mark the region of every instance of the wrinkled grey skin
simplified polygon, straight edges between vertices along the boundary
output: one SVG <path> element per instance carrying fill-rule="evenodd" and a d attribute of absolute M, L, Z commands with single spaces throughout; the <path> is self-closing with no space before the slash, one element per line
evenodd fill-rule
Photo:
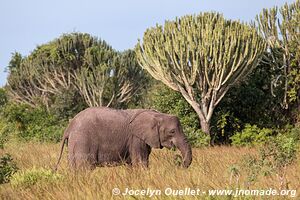
<path fill-rule="evenodd" d="M 123 110 L 118 110 L 107 108 L 96 107 L 86 109 L 78 114 L 72 119 L 63 136 L 60 155 L 56 166 L 56 170 L 60 161 L 66 139 L 68 142 L 68 156 L 69 164 L 72 168 L 79 169 L 77 168 L 87 167 L 92 169 L 96 166 L 111 165 L 126 163 L 130 165 L 141 165 L 148 168 L 149 156 L 152 148 L 168 148 L 177 147 L 181 152 L 183 160 L 183 167 L 188 167 L 192 161 L 192 154 L 191 147 L 188 143 L 181 126 L 178 117 L 165 114 L 152 110 L 141 109 Z"/>

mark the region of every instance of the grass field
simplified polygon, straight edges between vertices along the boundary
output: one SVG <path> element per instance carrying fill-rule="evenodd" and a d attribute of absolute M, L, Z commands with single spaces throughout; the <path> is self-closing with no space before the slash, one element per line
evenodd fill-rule
<path fill-rule="evenodd" d="M 11 183 L 0 185 L 0 199 L 93 199 L 150 199 L 149 195 L 112 195 L 112 190 L 118 187 L 122 193 L 128 188 L 134 190 L 147 188 L 161 190 L 162 194 L 153 195 L 152 199 L 245 199 L 244 195 L 236 198 L 229 196 L 209 196 L 206 192 L 206 195 L 192 196 L 184 195 L 180 196 L 163 194 L 166 188 L 171 188 L 175 190 L 188 188 L 206 191 L 213 189 L 233 189 L 240 188 L 247 189 L 246 179 L 248 174 L 241 169 L 236 171 L 240 173 L 233 173 L 232 166 L 238 166 L 244 156 L 248 154 L 256 154 L 255 149 L 228 147 L 209 147 L 211 148 L 193 149 L 193 162 L 189 169 L 183 169 L 175 166 L 174 159 L 176 152 L 164 149 L 162 150 L 154 150 L 151 155 L 149 169 L 136 168 L 132 168 L 125 166 L 97 168 L 95 171 L 87 171 L 73 172 L 68 169 L 67 160 L 65 151 L 58 173 L 57 179 L 42 179 L 33 184 L 34 181 L 26 180 L 17 185 Z M 24 171 L 32 169 L 40 170 L 42 169 L 51 169 L 55 164 L 59 151 L 59 144 L 48 144 L 30 143 L 10 142 L 5 146 L 5 150 L 0 150 L 1 155 L 7 152 L 11 154 L 18 166 L 20 171 Z M 296 163 L 288 167 L 287 172 L 287 177 L 289 189 L 300 191 L 300 163 L 298 159 Z M 260 178 L 248 187 L 251 189 L 278 189 L 279 185 L 277 176 L 275 175 Z M 274 196 L 264 197 L 258 197 L 250 196 L 246 199 L 274 199 Z M 281 196 L 276 199 L 285 199 Z M 294 199 L 300 198 L 299 194 Z"/>

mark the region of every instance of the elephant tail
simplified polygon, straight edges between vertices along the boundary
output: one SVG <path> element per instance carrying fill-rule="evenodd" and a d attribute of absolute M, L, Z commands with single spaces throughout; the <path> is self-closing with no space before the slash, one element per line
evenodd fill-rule
<path fill-rule="evenodd" d="M 54 169 L 54 171 L 57 171 L 58 166 L 60 162 L 62 155 L 65 143 L 66 140 L 68 140 L 69 134 L 66 132 L 65 132 L 62 139 L 61 145 L 61 149 L 60 154 L 58 160 Z"/>

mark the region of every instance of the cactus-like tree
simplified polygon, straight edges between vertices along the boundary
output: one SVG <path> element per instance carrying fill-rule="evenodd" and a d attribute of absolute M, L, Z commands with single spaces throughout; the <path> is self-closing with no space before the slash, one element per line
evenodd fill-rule
<path fill-rule="evenodd" d="M 272 66 L 275 73 L 272 83 L 272 92 L 275 97 L 275 88 L 283 91 L 282 107 L 287 109 L 290 103 L 294 102 L 300 98 L 300 60 L 299 62 L 300 54 L 300 0 L 298 0 L 291 4 L 286 4 L 279 9 L 276 7 L 269 9 L 264 9 L 256 18 L 260 33 L 267 43 L 269 55 L 266 60 Z"/>
<path fill-rule="evenodd" d="M 136 47 L 137 58 L 141 66 L 145 69 L 156 79 L 161 81 L 169 87 L 176 91 L 179 91 L 189 104 L 191 105 L 198 115 L 202 130 L 206 133 L 210 134 L 210 122 L 215 108 L 229 89 L 245 77 L 258 63 L 265 48 L 265 44 L 262 38 L 258 34 L 255 28 L 237 21 L 226 20 L 221 14 L 215 13 L 204 13 L 197 15 L 191 15 L 178 18 L 174 21 L 166 21 L 164 26 L 158 26 L 146 30 L 144 34 L 143 41 L 138 43 Z"/>
<path fill-rule="evenodd" d="M 9 71 L 8 82 L 6 87 L 9 95 L 14 101 L 25 103 L 34 107 L 41 104 L 45 105 L 49 108 L 54 103 L 55 97 L 62 95 L 67 91 L 77 91 L 88 106 L 107 106 L 120 107 L 120 105 L 129 102 L 138 92 L 143 86 L 145 79 L 143 70 L 139 67 L 135 57 L 134 51 L 117 52 L 109 45 L 104 41 L 83 33 L 72 33 L 70 34 L 65 34 L 59 38 L 38 47 L 27 57 L 22 57 L 19 53 L 14 54 L 8 68 Z"/>
<path fill-rule="evenodd" d="M 75 78 L 75 83 L 81 94 L 84 97 L 85 101 L 90 107 L 95 106 L 108 106 L 112 105 L 115 107 L 121 107 L 132 99 L 132 97 L 138 93 L 140 89 L 144 87 L 147 81 L 144 70 L 143 72 L 136 61 L 135 52 L 131 50 L 129 50 L 122 52 L 113 52 L 109 51 L 109 53 L 100 48 L 96 48 L 86 52 L 84 67 L 80 69 L 74 74 Z"/>

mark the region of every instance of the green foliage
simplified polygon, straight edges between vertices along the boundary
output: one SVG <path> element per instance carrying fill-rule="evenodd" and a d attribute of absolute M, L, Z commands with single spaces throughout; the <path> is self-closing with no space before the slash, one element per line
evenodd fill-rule
<path fill-rule="evenodd" d="M 188 140 L 191 145 L 196 148 L 208 146 L 210 145 L 211 138 L 210 137 L 207 133 L 205 133 L 200 129 L 196 129 L 196 130 L 192 128 L 186 127 L 184 130 Z"/>
<path fill-rule="evenodd" d="M 33 168 L 23 171 L 19 171 L 12 176 L 11 181 L 11 185 L 14 187 L 29 187 L 36 184 L 45 183 L 54 183 L 63 179 L 62 175 L 55 173 L 51 170 L 50 169 L 38 168 Z"/>
<path fill-rule="evenodd" d="M 17 68 L 21 68 L 20 67 L 22 60 L 23 59 L 21 54 L 17 52 L 13 53 L 10 61 L 7 67 L 8 68 L 7 70 L 11 71 L 15 71 L 19 69 Z"/>
<path fill-rule="evenodd" d="M 271 68 L 268 64 L 261 63 L 249 76 L 246 80 L 235 88 L 228 92 L 227 96 L 221 104 L 220 107 L 224 109 L 225 108 L 243 123 L 257 124 L 261 127 L 268 127 L 272 128 L 275 124 L 281 124 L 279 120 L 284 117 L 279 115 L 280 111 L 280 105 L 272 95 L 271 92 L 270 83 L 272 74 L 271 72 Z"/>
<path fill-rule="evenodd" d="M 265 145 L 260 146 L 258 152 L 258 156 L 254 156 L 250 155 L 244 157 L 242 164 L 244 169 L 247 173 L 247 179 L 248 187 L 251 183 L 255 182 L 260 175 L 265 176 L 275 173 L 278 177 L 280 188 L 288 188 L 288 183 L 286 175 L 286 167 L 292 164 L 296 159 L 298 146 L 297 141 L 293 138 L 288 135 L 280 134 L 275 137 L 271 137 L 263 144 Z"/>
<path fill-rule="evenodd" d="M 231 142 L 230 137 L 237 133 L 241 133 L 246 124 L 255 124 L 257 127 L 252 134 L 250 138 L 242 138 L 241 134 L 233 138 L 243 143 L 248 143 L 244 140 L 250 140 L 255 143 L 266 140 L 271 129 L 275 129 L 283 127 L 290 121 L 286 118 L 278 100 L 271 95 L 270 88 L 271 74 L 269 65 L 262 63 L 249 75 L 249 78 L 228 92 L 227 96 L 225 96 L 223 100 L 216 109 L 211 124 L 212 135 L 214 143 L 219 144 L 227 144 Z M 151 82 L 152 86 L 149 90 L 145 99 L 149 99 L 145 107 L 153 108 L 163 112 L 173 114 L 179 117 L 186 133 L 192 142 L 198 137 L 206 137 L 207 136 L 196 133 L 199 128 L 198 117 L 195 112 L 182 96 L 178 93 L 157 82 Z M 258 127 L 265 127 L 262 133 Z"/>
<path fill-rule="evenodd" d="M 127 50 L 122 52 L 121 52 L 115 61 L 115 65 L 117 66 L 115 73 L 114 82 L 113 86 L 115 91 L 119 91 L 116 99 L 117 103 L 114 103 L 114 107 L 121 108 L 138 108 L 143 105 L 144 101 L 144 97 L 150 85 L 150 81 L 151 77 L 146 71 L 141 68 L 137 61 L 136 55 L 133 50 Z"/>
<path fill-rule="evenodd" d="M 285 128 L 279 129 L 260 128 L 256 125 L 254 125 L 246 124 L 244 129 L 240 132 L 236 132 L 233 136 L 230 137 L 231 140 L 233 145 L 238 146 L 252 146 L 256 145 L 265 144 L 274 141 L 274 137 L 275 138 L 277 142 L 283 142 L 279 144 L 286 144 L 291 142 L 297 144 L 300 140 L 300 127 L 298 126 L 292 127 L 294 126 L 286 126 Z"/>
<path fill-rule="evenodd" d="M 138 101 L 132 96 L 138 96 L 147 79 L 144 72 L 139 66 L 136 59 L 134 51 L 130 50 L 122 52 L 117 52 L 109 45 L 104 41 L 85 33 L 72 33 L 65 34 L 58 38 L 45 44 L 38 46 L 30 55 L 23 57 L 17 53 L 13 54 L 8 70 L 9 70 L 8 83 L 6 87 L 9 95 L 13 101 L 27 104 L 33 107 L 45 106 L 49 110 L 55 113 L 60 117 L 69 118 L 73 116 L 84 107 L 102 106 L 121 107 L 123 108 L 133 101 Z M 66 100 L 65 105 L 62 104 L 62 100 Z"/>
<path fill-rule="evenodd" d="M 196 113 L 180 94 L 180 93 L 174 91 L 168 88 L 162 84 L 160 83 L 155 82 L 152 87 L 149 91 L 146 97 L 148 100 L 146 106 L 157 110 L 164 113 L 167 113 L 175 115 L 179 117 L 184 128 L 185 127 L 189 127 L 194 129 L 198 129 L 199 127 L 198 118 Z"/>
<path fill-rule="evenodd" d="M 236 85 L 256 67 L 265 49 L 265 43 L 259 35 L 254 27 L 244 23 L 225 19 L 222 14 L 210 12 L 196 15 L 187 15 L 172 21 L 166 21 L 163 26 L 158 25 L 145 31 L 142 41 L 139 41 L 135 48 L 138 60 L 142 67 L 148 71 L 155 79 L 160 81 L 173 90 L 178 91 L 193 108 L 198 115 L 201 125 L 201 129 L 208 134 L 210 133 L 210 124 L 215 107 L 219 104 L 222 99 L 229 89 Z"/>
<path fill-rule="evenodd" d="M 51 141 L 56 142 L 60 141 L 60 140 L 67 122 L 58 120 L 54 115 L 48 113 L 45 109 L 41 108 L 33 108 L 27 105 L 23 104 L 16 104 L 12 103 L 7 105 L 3 111 L 3 115 L 7 120 L 9 124 L 7 125 L 12 126 L 11 130 L 12 129 L 16 130 L 17 136 L 26 140 L 34 139 L 40 141 Z"/>
<path fill-rule="evenodd" d="M 6 154 L 0 158 L 0 184 L 6 183 L 9 182 L 14 173 L 16 173 L 18 169 L 15 162 L 13 160 L 11 156 L 12 155 Z"/>
<path fill-rule="evenodd" d="M 291 121 L 280 105 L 281 97 L 279 98 L 272 96 L 270 83 L 272 78 L 272 74 L 271 65 L 262 62 L 251 73 L 246 80 L 245 80 L 237 86 L 228 91 L 227 95 L 223 99 L 221 103 L 217 106 L 211 123 L 212 131 L 214 134 L 214 140 L 218 143 L 230 143 L 230 138 L 234 133 L 241 132 L 241 129 L 244 128 L 245 124 L 254 124 L 261 127 L 272 129 L 284 128 L 286 124 L 291 123 Z M 279 97 L 280 94 L 275 94 Z"/>
<path fill-rule="evenodd" d="M 0 149 L 3 149 L 4 148 L 4 144 L 8 141 L 9 137 L 9 136 L 13 131 L 11 126 L 9 126 L 9 122 L 1 116 L 1 113 L 0 115 Z"/>
<path fill-rule="evenodd" d="M 281 170 L 286 166 L 293 163 L 293 162 L 296 158 L 297 146 L 297 141 L 294 140 L 294 138 L 287 136 L 289 135 L 280 134 L 276 137 L 270 138 L 263 147 L 260 148 L 260 151 L 261 159 L 265 161 L 265 163 L 279 172 Z"/>
<path fill-rule="evenodd" d="M 230 137 L 231 141 L 232 139 L 232 144 L 238 146 L 242 146 L 253 145 L 262 144 L 269 140 L 270 138 L 273 134 L 273 130 L 271 129 L 263 128 L 259 128 L 255 125 L 246 124 L 244 129 L 240 132 L 237 133 Z"/>
<path fill-rule="evenodd" d="M 77 90 L 73 89 L 68 89 L 70 90 L 62 90 L 62 93 L 56 94 L 53 98 L 53 103 L 50 109 L 50 113 L 52 114 L 59 119 L 64 120 L 70 119 L 72 118 L 78 113 L 87 107 L 86 103 L 84 101 Z"/>
<path fill-rule="evenodd" d="M 0 109 L 8 102 L 8 98 L 6 92 L 4 88 L 0 88 Z"/>
<path fill-rule="evenodd" d="M 8 100 L 8 98 L 6 92 L 4 88 L 0 88 L 0 149 L 2 149 L 4 148 L 4 144 L 8 141 L 10 133 L 14 132 L 15 131 L 11 129 L 11 126 L 9 126 L 9 123 L 3 115 L 3 113 L 2 115 L 3 110 L 7 104 Z"/>
<path fill-rule="evenodd" d="M 161 112 L 170 114 L 178 116 L 180 120 L 181 124 L 186 135 L 192 146 L 196 147 L 200 147 L 209 145 L 210 137 L 206 134 L 201 131 L 199 126 L 198 117 L 194 110 L 192 108 L 179 93 L 172 90 L 168 88 L 162 84 L 158 82 L 154 83 L 147 96 L 148 101 L 147 101 L 146 105 L 151 108 L 155 109 Z"/>
<path fill-rule="evenodd" d="M 241 122 L 241 120 L 234 116 L 236 114 L 229 111 L 228 112 L 226 107 L 222 107 L 218 109 L 217 109 L 215 113 L 214 114 L 211 125 L 213 134 L 213 138 L 214 143 L 222 144 L 226 144 L 230 143 L 229 139 L 235 131 L 240 130 Z"/>
<path fill-rule="evenodd" d="M 300 25 L 299 21 L 300 17 L 300 1 L 298 0 L 290 4 L 286 3 L 281 7 L 279 9 L 277 6 L 269 9 L 264 9 L 256 18 L 258 23 L 258 27 L 261 33 L 268 45 L 268 51 L 269 57 L 268 62 L 272 65 L 272 69 L 274 73 L 272 79 L 272 92 L 281 94 L 276 98 L 280 98 L 282 103 L 283 108 L 288 109 L 289 107 L 296 108 L 299 106 L 300 84 L 300 67 L 299 62 L 300 42 L 299 31 Z"/>
<path fill-rule="evenodd" d="M 300 126 L 298 125 L 294 126 L 286 126 L 281 132 L 281 134 L 288 137 L 294 139 L 292 140 L 298 143 L 300 142 Z"/>

